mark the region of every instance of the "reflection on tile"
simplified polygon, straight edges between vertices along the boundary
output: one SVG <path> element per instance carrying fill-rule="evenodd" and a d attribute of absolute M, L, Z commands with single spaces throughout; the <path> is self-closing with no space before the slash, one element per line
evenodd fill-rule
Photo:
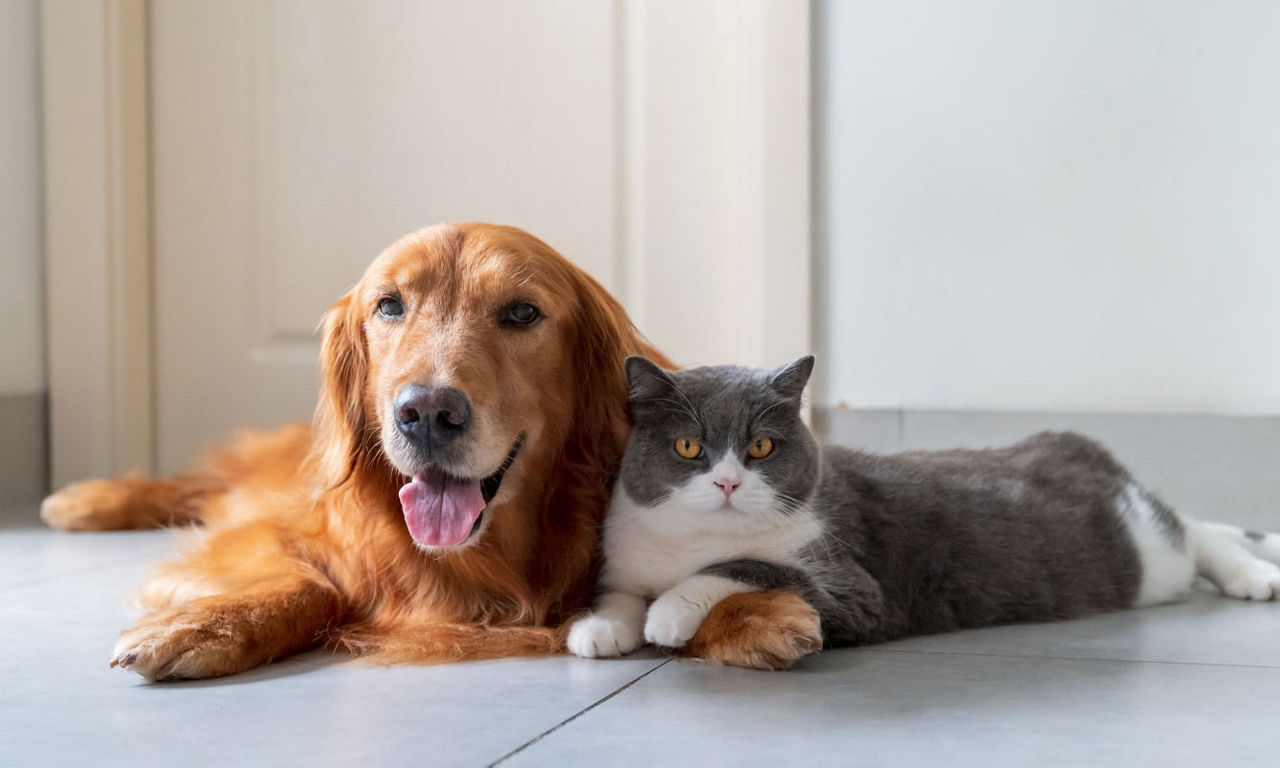
<path fill-rule="evenodd" d="M 1270 765 L 1280 745 L 1280 733 L 1274 726 L 1280 692 L 1280 670 L 1008 657 L 958 657 L 852 650 L 830 652 L 790 673 L 765 673 L 686 662 L 669 664 L 515 756 L 509 765 L 634 766 L 694 764 L 701 766 L 856 765 L 952 766 L 1031 765 Z"/>
<path fill-rule="evenodd" d="M 99 568 L 131 562 L 146 563 L 173 552 L 173 535 L 166 531 L 138 531 L 103 533 L 76 533 L 58 532 L 42 527 L 14 527 L 0 530 L 0 591 L 10 587 L 42 581 L 65 574 L 77 573 L 90 575 Z"/>
<path fill-rule="evenodd" d="M 1243 602 L 1222 597 L 1207 584 L 1183 603 L 1102 614 L 1072 621 L 988 628 L 901 640 L 881 647 L 886 650 L 946 653 L 998 654 L 1255 666 L 1280 668 L 1280 642 L 1268 642 L 1266 638 L 1280 638 L 1280 602 Z"/>

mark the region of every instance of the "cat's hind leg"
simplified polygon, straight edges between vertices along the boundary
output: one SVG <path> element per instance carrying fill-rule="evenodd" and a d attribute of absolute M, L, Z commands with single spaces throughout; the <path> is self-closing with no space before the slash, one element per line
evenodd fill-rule
<path fill-rule="evenodd" d="M 1227 596 L 1247 600 L 1273 600 L 1280 596 L 1280 569 L 1275 560 L 1275 541 L 1280 538 L 1273 534 L 1263 536 L 1260 542 L 1252 540 L 1247 533 L 1231 526 L 1186 520 L 1189 547 L 1194 555 L 1197 573 L 1212 582 Z"/>
<path fill-rule="evenodd" d="M 1116 499 L 1116 512 L 1127 528 L 1140 562 L 1140 583 L 1133 604 L 1137 606 L 1148 606 L 1171 602 L 1183 597 L 1190 591 L 1196 576 L 1196 560 L 1187 522 L 1157 498 L 1130 481 Z"/>
<path fill-rule="evenodd" d="M 1243 547 L 1256 557 L 1275 563 L 1280 565 L 1280 534 L 1247 529 L 1227 524 L 1211 522 L 1199 522 L 1201 528 L 1225 538 Z"/>
<path fill-rule="evenodd" d="M 588 658 L 613 657 L 627 654 L 639 647 L 642 641 L 642 631 L 646 610 L 645 599 L 633 594 L 615 591 L 606 593 L 600 597 L 595 610 L 574 622 L 569 632 L 566 643 L 570 652 L 578 656 Z"/>
<path fill-rule="evenodd" d="M 1117 512 L 1128 528 L 1140 560 L 1142 577 L 1135 605 L 1152 605 L 1172 601 L 1189 591 L 1197 574 L 1209 580 L 1228 596 L 1246 600 L 1270 600 L 1280 596 L 1280 572 L 1275 555 L 1280 555 L 1280 536 L 1254 534 L 1228 525 L 1201 522 L 1179 515 L 1157 498 L 1131 481 L 1117 500 Z"/>

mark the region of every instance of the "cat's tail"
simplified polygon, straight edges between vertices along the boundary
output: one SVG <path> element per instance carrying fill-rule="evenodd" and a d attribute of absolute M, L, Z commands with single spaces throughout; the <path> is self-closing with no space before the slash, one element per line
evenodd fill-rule
<path fill-rule="evenodd" d="M 1183 517 L 1188 553 L 1194 557 L 1196 573 L 1211 581 L 1227 596 L 1249 600 L 1271 600 L 1280 597 L 1280 534 L 1245 529 L 1227 524 L 1212 522 L 1202 522 Z"/>

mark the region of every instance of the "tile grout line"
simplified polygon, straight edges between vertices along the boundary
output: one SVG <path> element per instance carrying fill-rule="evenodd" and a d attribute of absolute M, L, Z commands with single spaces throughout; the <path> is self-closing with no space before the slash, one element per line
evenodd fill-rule
<path fill-rule="evenodd" d="M 512 750 L 489 764 L 488 768 L 497 766 L 544 739 L 551 734 L 610 700 L 656 671 L 670 663 L 674 659 L 668 658 L 610 693 Z"/>
<path fill-rule="evenodd" d="M 1113 663 L 1120 664 L 1127 663 L 1211 667 L 1215 667 L 1280 670 L 1280 665 L 1245 664 L 1222 662 L 1206 662 L 1148 659 L 1131 659 L 1100 657 L 1062 656 L 1043 654 L 1023 654 L 964 651 L 933 651 L 861 648 L 862 652 L 891 654 L 963 656 L 1018 659 L 1058 660 Z"/>

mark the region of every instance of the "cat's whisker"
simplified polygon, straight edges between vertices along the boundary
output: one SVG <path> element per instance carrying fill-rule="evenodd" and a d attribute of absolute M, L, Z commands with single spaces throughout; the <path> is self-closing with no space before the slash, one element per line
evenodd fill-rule
<path fill-rule="evenodd" d="M 674 388 L 674 392 L 682 398 L 688 411 L 694 418 L 700 426 L 704 426 L 699 411 L 690 400 L 686 394 L 678 388 Z"/>
<path fill-rule="evenodd" d="M 656 398 L 653 402 L 672 406 L 674 411 L 680 414 L 687 416 L 701 427 L 703 422 L 696 411 L 686 401 L 682 402 L 669 398 Z"/>
<path fill-rule="evenodd" d="M 756 424 L 761 421 L 774 410 L 787 404 L 787 401 L 778 401 L 765 408 L 754 416 L 751 421 L 751 429 L 752 433 L 756 432 Z"/>

